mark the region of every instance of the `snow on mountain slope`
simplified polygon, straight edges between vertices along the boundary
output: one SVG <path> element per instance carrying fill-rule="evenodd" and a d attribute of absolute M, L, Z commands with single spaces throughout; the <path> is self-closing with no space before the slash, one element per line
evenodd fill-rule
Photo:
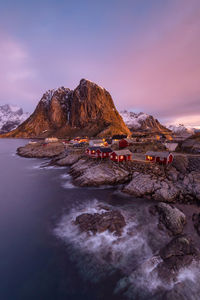
<path fill-rule="evenodd" d="M 0 131 L 1 133 L 8 132 L 14 129 L 23 122 L 29 117 L 29 114 L 27 113 L 23 113 L 23 112 L 22 108 L 6 104 L 1 106 L 0 107 Z"/>
<path fill-rule="evenodd" d="M 193 135 L 195 131 L 195 129 L 193 128 L 189 128 L 185 126 L 183 125 L 185 124 L 180 124 L 176 125 L 169 125 L 167 128 L 171 130 L 173 133 L 181 135 L 185 134 L 188 135 Z"/>
<path fill-rule="evenodd" d="M 141 112 L 137 114 L 137 113 L 125 111 L 121 111 L 120 113 L 125 123 L 129 129 L 134 130 L 146 130 L 157 131 L 161 132 L 164 131 L 168 131 L 164 126 L 159 123 L 159 121 L 152 116 Z"/>

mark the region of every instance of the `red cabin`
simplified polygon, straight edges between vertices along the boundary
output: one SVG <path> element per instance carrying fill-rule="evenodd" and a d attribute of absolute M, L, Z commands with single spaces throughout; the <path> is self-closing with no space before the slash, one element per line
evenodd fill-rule
<path fill-rule="evenodd" d="M 109 148 L 99 147 L 88 147 L 86 151 L 86 154 L 91 157 L 96 158 L 105 158 L 109 157 L 109 154 L 113 151 Z"/>
<path fill-rule="evenodd" d="M 111 152 L 113 151 L 111 150 L 113 149 L 109 148 L 104 147 L 106 148 L 102 147 L 101 147 L 96 151 L 98 151 L 98 155 L 99 154 L 101 158 L 108 158 L 109 157 Z"/>
<path fill-rule="evenodd" d="M 133 145 L 133 141 L 131 139 L 123 138 L 125 139 L 121 139 L 119 142 L 119 148 L 125 148 L 131 145 Z"/>
<path fill-rule="evenodd" d="M 155 162 L 157 163 L 166 165 L 172 163 L 173 159 L 173 157 L 172 153 L 168 152 L 160 152 L 148 151 L 145 155 L 146 160 L 148 161 Z"/>
<path fill-rule="evenodd" d="M 123 149 L 125 150 L 120 150 L 112 152 L 110 155 L 110 159 L 113 161 L 118 162 L 127 161 L 131 161 L 132 159 L 132 152 L 130 150 L 126 149 L 127 150 Z"/>

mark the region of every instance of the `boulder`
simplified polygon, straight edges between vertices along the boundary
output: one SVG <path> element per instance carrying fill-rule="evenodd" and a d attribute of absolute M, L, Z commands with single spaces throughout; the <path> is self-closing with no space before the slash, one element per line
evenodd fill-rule
<path fill-rule="evenodd" d="M 77 162 L 83 155 L 84 154 L 71 153 L 69 154 L 65 157 L 61 159 L 56 161 L 56 164 L 60 166 L 69 166 Z"/>
<path fill-rule="evenodd" d="M 71 172 L 70 172 L 73 177 L 76 184 L 80 186 L 92 186 L 109 185 L 113 185 L 126 182 L 129 180 L 129 172 L 122 168 L 120 166 L 109 161 L 98 162 L 87 159 L 81 159 L 71 167 Z"/>
<path fill-rule="evenodd" d="M 119 211 L 115 210 L 110 210 L 99 214 L 101 213 L 93 213 L 95 214 L 85 213 L 80 215 L 76 217 L 74 224 L 79 226 L 79 227 L 82 232 L 86 232 L 94 234 L 103 232 L 107 230 L 110 232 L 120 236 L 122 233 L 123 229 L 126 224 L 124 217 Z"/>
<path fill-rule="evenodd" d="M 164 224 L 167 229 L 169 230 L 175 235 L 182 233 L 184 225 L 186 224 L 186 216 L 177 208 L 165 203 L 160 203 L 156 205 L 157 210 L 159 214 L 159 221 Z"/>
<path fill-rule="evenodd" d="M 137 197 L 142 197 L 153 193 L 155 188 L 155 185 L 157 181 L 151 177 L 151 175 L 136 172 L 133 174 L 133 178 L 129 184 L 124 187 L 123 192 L 133 195 Z"/>
<path fill-rule="evenodd" d="M 190 264 L 194 262 L 198 262 L 200 257 L 199 255 L 199 251 L 186 236 L 178 236 L 174 238 L 169 242 L 169 243 L 160 250 L 160 257 L 161 257 L 163 261 L 158 265 L 157 269 L 159 277 L 163 280 L 167 282 L 173 281 L 177 279 L 178 272 L 183 268 L 189 266 Z"/>
<path fill-rule="evenodd" d="M 153 196 L 154 199 L 158 201 L 171 202 L 175 202 L 179 194 L 179 189 L 178 189 L 172 184 L 168 182 L 168 183 L 162 181 L 161 188 L 156 190 Z M 164 183 L 166 184 L 164 185 L 163 183 Z"/>

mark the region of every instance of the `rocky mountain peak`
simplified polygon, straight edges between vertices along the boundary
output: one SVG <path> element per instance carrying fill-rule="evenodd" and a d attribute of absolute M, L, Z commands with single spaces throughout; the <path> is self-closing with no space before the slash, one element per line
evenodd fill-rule
<path fill-rule="evenodd" d="M 152 116 L 142 112 L 139 113 L 129 112 L 125 110 L 126 111 L 121 111 L 120 113 L 125 123 L 130 130 L 133 131 L 139 130 L 140 131 L 145 131 L 164 132 L 162 131 L 168 132 L 169 130 L 161 124 L 160 123 L 159 121 Z"/>
<path fill-rule="evenodd" d="M 45 136 L 54 135 L 59 137 L 79 135 L 98 136 L 110 136 L 114 134 L 130 134 L 129 130 L 124 123 L 121 117 L 116 109 L 111 96 L 105 89 L 90 81 L 82 78 L 79 84 L 74 91 L 64 87 L 47 91 L 42 97 L 37 106 L 33 114 L 21 125 L 14 131 L 9 134 L 9 136 L 20 137 L 41 137 L 45 132 Z"/>

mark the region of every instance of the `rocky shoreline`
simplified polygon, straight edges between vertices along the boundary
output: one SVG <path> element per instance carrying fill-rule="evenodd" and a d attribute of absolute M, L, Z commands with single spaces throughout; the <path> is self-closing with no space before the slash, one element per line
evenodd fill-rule
<path fill-rule="evenodd" d="M 123 184 L 122 192 L 126 193 L 135 197 L 153 199 L 153 200 L 171 203 L 191 203 L 200 201 L 200 156 L 189 156 L 181 154 L 176 154 L 173 163 L 165 167 L 161 165 L 135 160 L 123 163 L 116 163 L 107 159 L 99 160 L 88 158 L 85 154 L 85 149 L 75 149 L 61 142 L 45 144 L 41 142 L 34 144 L 28 144 L 17 149 L 17 154 L 24 157 L 52 158 L 50 164 L 54 164 L 60 166 L 70 166 L 70 174 L 72 175 L 74 184 L 81 186 L 90 186 L 113 185 Z"/>
<path fill-rule="evenodd" d="M 61 166 L 70 166 L 70 174 L 73 179 L 73 183 L 79 186 L 97 186 L 108 185 L 115 186 L 120 185 L 121 192 L 137 198 L 145 198 L 151 201 L 153 200 L 155 204 L 150 206 L 149 213 L 157 224 L 157 229 L 162 232 L 165 237 L 168 237 L 168 242 L 151 258 L 152 262 L 156 259 L 158 262 L 154 270 L 161 280 L 168 282 L 176 281 L 179 272 L 183 267 L 187 267 L 194 263 L 199 265 L 200 257 L 199 247 L 200 223 L 200 209 L 197 207 L 200 199 L 200 156 L 188 156 L 181 154 L 176 154 L 172 165 L 166 167 L 143 161 L 131 161 L 119 164 L 108 160 L 101 160 L 91 159 L 85 156 L 85 149 L 75 149 L 62 143 L 55 143 L 45 146 L 40 142 L 35 145 L 28 145 L 17 149 L 18 155 L 26 157 L 51 158 L 49 164 Z M 126 219 L 120 211 L 109 207 L 103 207 L 102 213 L 93 213 L 85 211 L 72 220 L 73 225 L 78 227 L 81 232 L 85 232 L 90 235 L 95 235 L 107 231 L 111 234 L 117 235 L 120 238 L 126 226 Z M 196 207 L 192 215 L 187 214 L 191 203 Z"/>

